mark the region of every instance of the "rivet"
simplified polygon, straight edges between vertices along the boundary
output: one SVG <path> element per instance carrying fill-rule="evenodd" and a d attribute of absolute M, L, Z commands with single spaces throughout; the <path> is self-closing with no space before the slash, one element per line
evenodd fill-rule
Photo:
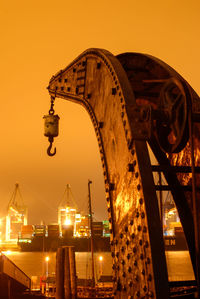
<path fill-rule="evenodd" d="M 136 166 L 136 160 L 134 160 L 133 163 L 134 166 Z"/>
<path fill-rule="evenodd" d="M 145 243 L 145 247 L 148 248 L 149 246 L 149 242 L 147 240 Z"/>
<path fill-rule="evenodd" d="M 67 83 L 68 79 L 66 78 L 65 77 L 64 82 Z"/>
<path fill-rule="evenodd" d="M 128 269 L 129 274 L 130 273 L 132 272 L 132 268 L 130 266 Z"/>
<path fill-rule="evenodd" d="M 124 116 L 124 112 L 122 112 L 121 115 L 122 119 Z"/>
<path fill-rule="evenodd" d="M 135 154 L 135 150 L 133 149 L 132 148 L 131 154 L 134 155 Z"/>
<path fill-rule="evenodd" d="M 83 61 L 82 64 L 82 66 L 85 66 L 86 65 L 86 61 Z"/>
<path fill-rule="evenodd" d="M 147 279 L 149 280 L 147 281 L 152 281 L 152 276 L 153 275 L 149 274 Z"/>
<path fill-rule="evenodd" d="M 111 247 L 112 246 L 114 245 L 114 241 L 112 240 L 110 243 Z"/>
<path fill-rule="evenodd" d="M 124 247 L 122 247 L 121 250 L 123 253 L 125 251 Z"/>
<path fill-rule="evenodd" d="M 142 275 L 145 275 L 145 270 L 144 269 L 141 271 Z"/>
<path fill-rule="evenodd" d="M 118 240 L 116 238 L 115 242 L 116 246 L 118 244 Z"/>
<path fill-rule="evenodd" d="M 109 186 L 109 190 L 112 191 L 113 191 L 115 186 L 114 183 L 110 183 Z"/>
<path fill-rule="evenodd" d="M 136 215 L 137 219 L 139 216 L 139 212 L 137 210 Z"/>
<path fill-rule="evenodd" d="M 147 289 L 146 284 L 143 288 L 143 289 L 146 293 Z"/>
<path fill-rule="evenodd" d="M 121 232 L 120 236 L 121 240 L 123 238 L 123 234 Z"/>
<path fill-rule="evenodd" d="M 142 229 L 141 225 L 138 225 L 137 229 L 139 230 L 137 231 L 141 231 Z"/>
<path fill-rule="evenodd" d="M 123 266 L 125 263 L 125 262 L 122 258 L 121 263 Z"/>
<path fill-rule="evenodd" d="M 62 81 L 62 79 L 60 77 L 58 81 L 61 83 Z"/>
<path fill-rule="evenodd" d="M 142 246 L 143 242 L 141 238 L 139 241 L 139 245 Z"/>
<path fill-rule="evenodd" d="M 126 244 L 127 246 L 131 243 L 130 242 L 129 240 L 126 240 Z"/>
<path fill-rule="evenodd" d="M 112 267 L 113 270 L 117 269 L 116 268 L 115 264 L 113 264 Z"/>
<path fill-rule="evenodd" d="M 141 212 L 141 218 L 145 219 L 143 218 L 145 218 L 145 213 L 143 212 Z"/>
<path fill-rule="evenodd" d="M 123 277 L 126 277 L 126 273 L 124 271 L 123 273 Z"/>
<path fill-rule="evenodd" d="M 69 88 L 68 86 L 67 91 L 70 92 L 71 90 L 70 86 Z"/>
<path fill-rule="evenodd" d="M 73 68 L 73 72 L 76 72 L 76 68 Z"/>
<path fill-rule="evenodd" d="M 128 172 L 134 172 L 134 165 L 131 163 L 129 163 L 128 166 Z"/>
<path fill-rule="evenodd" d="M 141 188 L 141 185 L 139 183 L 137 186 L 138 192 Z"/>
<path fill-rule="evenodd" d="M 141 204 L 143 204 L 143 199 L 141 197 L 139 200 L 140 205 Z"/>
<path fill-rule="evenodd" d="M 88 93 L 87 98 L 90 99 L 91 97 L 91 93 Z"/>
<path fill-rule="evenodd" d="M 62 92 L 64 89 L 63 85 L 61 88 Z"/>
<path fill-rule="evenodd" d="M 58 87 L 58 86 L 56 86 L 55 88 L 57 91 Z"/>
<path fill-rule="evenodd" d="M 111 212 L 111 208 L 109 208 L 107 210 L 109 214 Z"/>
<path fill-rule="evenodd" d="M 132 147 L 133 145 L 133 137 L 132 139 L 128 139 L 127 142 L 129 151 Z"/>
<path fill-rule="evenodd" d="M 109 198 L 108 196 L 106 199 L 108 203 L 110 199 Z M 110 191 L 105 191 L 108 192 Z"/>
<path fill-rule="evenodd" d="M 116 95 L 116 91 L 117 93 L 116 89 L 117 88 L 112 88 L 112 95 Z"/>
<path fill-rule="evenodd" d="M 135 174 L 136 179 L 137 177 L 138 179 L 139 174 L 137 171 Z"/>
<path fill-rule="evenodd" d="M 103 127 L 104 122 L 103 124 L 103 122 L 99 122 L 98 126 L 101 130 Z"/>
<path fill-rule="evenodd" d="M 77 88 L 76 86 L 76 94 L 78 94 L 79 90 L 78 86 Z"/>
<path fill-rule="evenodd" d="M 125 232 L 128 232 L 128 227 L 126 225 L 125 230 Z"/>
<path fill-rule="evenodd" d="M 121 291 L 121 284 L 119 280 L 118 279 L 117 286 L 117 290 L 120 291 Z"/>
<path fill-rule="evenodd" d="M 111 255 L 114 259 L 115 256 L 115 252 L 112 252 Z"/>
<path fill-rule="evenodd" d="M 133 233 L 132 232 L 131 238 L 134 239 L 135 238 L 135 234 Z"/>
<path fill-rule="evenodd" d="M 136 247 L 133 247 L 133 252 L 136 253 L 137 249 Z"/>
<path fill-rule="evenodd" d="M 129 260 L 131 256 L 130 255 L 128 252 L 127 257 L 128 261 Z"/>
<path fill-rule="evenodd" d="M 143 260 L 144 259 L 144 255 L 142 254 L 140 254 L 140 259 Z"/>
<path fill-rule="evenodd" d="M 109 222 L 111 223 L 112 222 L 112 218 L 109 218 Z"/>
<path fill-rule="evenodd" d="M 145 225 L 143 228 L 143 232 L 146 233 L 147 231 L 147 227 Z"/>
<path fill-rule="evenodd" d="M 141 292 L 137 291 L 136 296 L 139 297 L 140 297 L 140 293 Z"/>
<path fill-rule="evenodd" d="M 138 275 L 135 275 L 134 279 L 136 280 L 134 281 L 138 281 L 139 279 Z"/>
<path fill-rule="evenodd" d="M 137 266 L 138 262 L 137 264 L 137 260 L 134 261 L 134 266 Z"/>
<path fill-rule="evenodd" d="M 131 281 L 130 280 L 128 284 L 130 288 L 131 287 L 133 286 L 133 282 Z M 130 299 L 134 298 L 132 297 L 134 296 L 130 296 Z"/>
<path fill-rule="evenodd" d="M 119 252 L 116 252 L 116 256 L 118 259 L 119 255 Z"/>
<path fill-rule="evenodd" d="M 131 224 L 129 225 L 133 225 L 134 222 L 132 218 L 129 223 Z"/>

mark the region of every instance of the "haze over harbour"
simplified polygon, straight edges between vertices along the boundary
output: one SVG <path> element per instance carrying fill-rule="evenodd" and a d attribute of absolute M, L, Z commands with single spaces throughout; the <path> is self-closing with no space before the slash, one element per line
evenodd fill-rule
<path fill-rule="evenodd" d="M 163 2 L 159 1 L 136 1 L 128 0 L 123 3 L 119 1 L 102 1 L 100 6 L 98 2 L 90 1 L 38 1 L 2 1 L 0 10 L 1 34 L 2 45 L 0 58 L 1 62 L 1 114 L 0 123 L 1 127 L 0 172 L 0 189 L 1 217 L 5 212 L 16 182 L 20 184 L 21 189 L 24 200 L 30 210 L 28 221 L 30 224 L 56 222 L 57 218 L 55 211 L 63 194 L 66 184 L 70 184 L 78 203 L 83 207 L 87 201 L 87 182 L 90 178 L 93 182 L 94 216 L 99 220 L 105 219 L 107 215 L 105 200 L 104 185 L 100 159 L 95 134 L 88 116 L 81 106 L 57 98 L 55 105 L 55 111 L 60 117 L 60 133 L 54 142 L 58 152 L 53 158 L 47 157 L 46 150 L 49 143 L 43 135 L 43 115 L 48 113 L 50 105 L 50 99 L 46 88 L 51 77 L 60 69 L 64 68 L 81 53 L 88 48 L 94 47 L 107 49 L 115 55 L 125 52 L 136 52 L 145 53 L 158 57 L 176 69 L 189 83 L 200 94 L 198 67 L 200 63 L 199 18 L 200 4 L 198 0 L 175 2 L 171 0 Z"/>

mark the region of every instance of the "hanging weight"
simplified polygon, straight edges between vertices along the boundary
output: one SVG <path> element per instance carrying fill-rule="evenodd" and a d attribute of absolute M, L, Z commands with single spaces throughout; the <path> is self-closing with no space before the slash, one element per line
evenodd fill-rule
<path fill-rule="evenodd" d="M 47 137 L 56 137 L 58 136 L 59 128 L 59 119 L 60 119 L 58 115 L 46 115 L 43 117 L 45 122 L 44 123 L 44 135 Z"/>

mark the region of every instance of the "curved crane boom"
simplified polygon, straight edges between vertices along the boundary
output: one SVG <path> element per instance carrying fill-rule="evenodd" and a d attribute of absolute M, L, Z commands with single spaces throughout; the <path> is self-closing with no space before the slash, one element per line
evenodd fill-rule
<path fill-rule="evenodd" d="M 193 221 L 190 195 L 181 189 L 182 178 L 174 173 L 172 165 L 180 165 L 174 159 L 179 155 L 187 156 L 186 152 L 188 137 L 188 116 L 187 112 L 188 104 L 184 92 L 189 89 L 192 100 L 198 105 L 198 97 L 176 72 L 162 62 L 150 56 L 134 53 L 122 54 L 116 57 L 106 50 L 96 49 L 89 49 L 79 56 L 67 67 L 51 78 L 48 89 L 51 96 L 63 98 L 83 105 L 89 114 L 95 130 L 99 146 L 104 176 L 111 236 L 111 248 L 113 260 L 114 292 L 116 298 L 136 298 L 151 297 L 164 299 L 169 297 L 169 289 L 162 230 L 156 193 L 156 187 L 153 178 L 153 171 L 146 143 L 147 139 L 159 164 L 155 171 L 163 171 L 177 206 L 186 236 L 194 267 L 195 269 L 195 251 Z M 175 94 L 178 99 L 177 104 L 170 103 Z M 172 132 L 175 137 L 175 143 L 170 141 Z M 170 151 L 170 155 L 165 154 L 161 148 Z M 181 117 L 176 122 L 176 110 Z M 160 110 L 165 124 L 159 116 Z M 191 175 L 185 173 L 184 178 Z M 160 138 L 165 134 L 165 140 Z M 181 150 L 180 154 L 173 153 Z"/>

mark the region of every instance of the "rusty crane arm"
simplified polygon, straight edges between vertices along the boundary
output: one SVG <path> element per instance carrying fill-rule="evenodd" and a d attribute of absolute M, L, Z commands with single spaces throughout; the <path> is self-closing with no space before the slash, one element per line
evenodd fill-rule
<path fill-rule="evenodd" d="M 188 150 L 188 107 L 195 107 L 197 115 L 200 110 L 199 98 L 187 83 L 176 72 L 163 62 L 150 56 L 134 53 L 125 53 L 116 57 L 106 50 L 94 49 L 89 49 L 79 56 L 67 67 L 51 78 L 48 89 L 51 96 L 63 98 L 83 105 L 89 114 L 95 130 L 99 146 L 105 183 L 107 205 L 110 225 L 111 239 L 111 246 L 113 261 L 114 293 L 116 298 L 169 298 L 169 288 L 161 224 L 156 190 L 163 187 L 154 185 L 153 172 L 163 172 L 168 184 L 166 188 L 171 191 L 179 212 L 191 255 L 195 271 L 195 260 L 196 256 L 194 226 L 193 209 L 191 197 L 191 172 L 183 171 L 182 167 L 185 160 L 185 166 L 191 168 Z M 157 166 L 152 167 L 147 146 L 147 140 L 158 162 Z M 188 96 L 185 96 L 185 90 L 190 90 L 189 97 L 191 102 L 188 106 Z M 179 173 L 174 171 L 175 167 L 179 167 Z M 177 121 L 177 114 L 182 116 Z M 199 129 L 196 124 L 195 133 Z M 183 182 L 187 188 L 182 188 Z M 176 141 L 171 142 L 171 138 Z"/>

